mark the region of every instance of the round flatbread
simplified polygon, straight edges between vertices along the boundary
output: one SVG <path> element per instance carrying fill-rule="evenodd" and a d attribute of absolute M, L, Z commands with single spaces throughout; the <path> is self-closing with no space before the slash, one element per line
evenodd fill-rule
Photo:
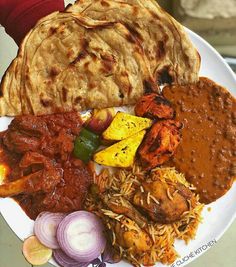
<path fill-rule="evenodd" d="M 117 22 L 97 21 L 82 15 L 69 12 L 60 13 L 56 12 L 40 20 L 33 30 L 26 36 L 20 48 L 17 58 L 13 61 L 4 78 L 1 88 L 2 97 L 0 99 L 0 115 L 7 115 L 32 114 L 38 115 L 75 110 L 81 111 L 93 108 L 101 108 L 131 104 L 135 103 L 144 92 L 145 88 L 154 90 L 158 88 L 155 84 L 150 71 L 150 66 L 142 47 L 123 24 Z"/>
<path fill-rule="evenodd" d="M 150 63 L 152 74 L 158 84 L 173 83 L 183 84 L 194 83 L 198 80 L 198 76 L 200 65 L 200 57 L 198 52 L 190 40 L 185 31 L 183 26 L 179 23 L 159 6 L 155 0 L 126 0 L 122 1 L 116 0 L 79 0 L 68 9 L 74 12 L 80 13 L 96 20 L 106 20 L 123 23 L 141 44 Z"/>
<path fill-rule="evenodd" d="M 36 25 L 27 35 L 21 45 L 17 56 L 7 71 L 0 86 L 0 116 L 8 115 L 12 116 L 24 114 L 30 114 L 39 115 L 70 111 L 82 111 L 94 108 L 100 109 L 109 107 L 135 104 L 145 92 L 158 90 L 158 85 L 169 83 L 183 84 L 197 82 L 200 63 L 200 59 L 198 53 L 187 36 L 182 26 L 163 10 L 159 6 L 155 1 L 149 0 L 145 1 L 133 0 L 122 1 L 112 0 L 80 0 L 63 12 L 56 12 L 40 20 Z"/>

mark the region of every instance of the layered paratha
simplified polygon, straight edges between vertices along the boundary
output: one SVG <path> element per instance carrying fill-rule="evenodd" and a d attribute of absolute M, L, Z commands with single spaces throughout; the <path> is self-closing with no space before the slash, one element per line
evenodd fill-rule
<path fill-rule="evenodd" d="M 153 1 L 145 1 L 131 0 L 120 2 L 115 0 L 97 1 L 80 1 L 63 12 L 56 12 L 40 20 L 34 28 L 28 33 L 20 47 L 18 55 L 7 71 L 1 85 L 0 92 L 0 116 L 7 115 L 13 116 L 23 114 L 32 114 L 39 115 L 76 110 L 81 111 L 93 108 L 104 108 L 113 106 L 130 105 L 135 104 L 138 98 L 147 91 L 158 90 L 158 85 L 165 83 L 178 83 L 183 84 L 197 81 L 200 62 L 198 54 L 186 35 L 182 27 Z"/>
<path fill-rule="evenodd" d="M 141 44 L 150 63 L 152 74 L 158 84 L 169 83 L 187 84 L 196 82 L 198 80 L 198 76 L 200 65 L 200 57 L 197 51 L 191 42 L 185 31 L 183 26 L 179 23 L 159 6 L 155 0 L 121 0 L 79 0 L 74 5 L 69 8 L 69 10 L 80 13 L 96 20 L 106 20 L 123 23 Z"/>
<path fill-rule="evenodd" d="M 78 14 L 66 13 L 54 13 L 40 21 L 37 25 L 27 36 L 22 45 L 18 56 L 9 68 L 3 81 L 2 88 L 3 96 L 0 101 L 0 109 L 1 115 L 36 114 L 47 114 L 75 110 L 81 111 L 91 108 L 100 108 L 132 104 L 144 93 L 145 88 L 157 89 L 150 73 L 149 63 L 140 44 L 136 41 L 123 24 L 92 20 Z"/>

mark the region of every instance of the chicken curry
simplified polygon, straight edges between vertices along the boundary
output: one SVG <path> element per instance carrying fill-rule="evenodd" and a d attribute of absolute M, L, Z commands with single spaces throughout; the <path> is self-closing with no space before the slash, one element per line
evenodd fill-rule
<path fill-rule="evenodd" d="M 78 113 L 72 112 L 70 113 L 50 115 L 38 117 L 30 115 L 16 117 L 9 126 L 8 130 L 2 132 L 0 137 L 1 151 L 0 163 L 8 166 L 7 182 L 0 186 L 0 197 L 14 196 L 30 218 L 35 219 L 38 214 L 43 211 L 60 212 L 69 212 L 81 209 L 87 193 L 87 190 L 92 181 L 92 177 L 87 167 L 81 160 L 74 158 L 72 154 L 75 137 L 80 133 L 82 122 Z"/>

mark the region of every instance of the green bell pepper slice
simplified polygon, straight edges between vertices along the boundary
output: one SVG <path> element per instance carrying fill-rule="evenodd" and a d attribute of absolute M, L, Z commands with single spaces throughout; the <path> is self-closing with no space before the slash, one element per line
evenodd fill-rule
<path fill-rule="evenodd" d="M 96 134 L 84 128 L 81 129 L 79 136 L 76 137 L 74 145 L 74 150 L 73 152 L 75 156 L 76 157 L 82 160 L 83 162 L 88 163 L 88 162 L 92 157 L 92 156 L 96 150 L 97 150 L 101 143 L 99 135 Z"/>

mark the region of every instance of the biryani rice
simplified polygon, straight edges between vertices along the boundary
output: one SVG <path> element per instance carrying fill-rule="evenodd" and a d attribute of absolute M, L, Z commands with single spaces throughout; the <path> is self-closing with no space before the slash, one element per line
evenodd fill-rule
<path fill-rule="evenodd" d="M 112 232 L 112 242 L 119 251 L 120 255 L 124 258 L 128 259 L 134 266 L 147 265 L 153 265 L 157 262 L 160 262 L 164 264 L 172 264 L 179 256 L 174 247 L 174 243 L 176 239 L 180 239 L 184 240 L 186 244 L 195 237 L 198 226 L 202 219 L 201 214 L 204 205 L 200 203 L 198 195 L 194 194 L 189 203 L 189 210 L 183 213 L 180 220 L 170 224 L 162 224 L 149 221 L 145 229 L 151 238 L 153 242 L 150 253 L 144 253 L 137 258 L 129 249 L 125 249 L 116 243 L 117 239 L 113 230 Z M 146 181 L 146 174 L 139 166 L 134 166 L 132 170 L 119 169 L 119 170 L 111 174 L 107 169 L 103 169 L 101 173 L 95 177 L 95 182 L 103 194 L 106 192 L 112 193 L 112 197 L 117 197 L 117 200 L 121 196 L 129 200 L 132 196 L 137 188 L 142 188 L 142 181 Z M 195 188 L 187 182 L 183 174 L 179 173 L 173 168 L 156 168 L 151 171 L 150 176 L 154 175 L 158 175 L 158 179 L 174 183 L 180 182 L 192 190 Z M 94 202 L 93 198 L 89 195 L 86 202 L 86 205 L 89 210 L 93 210 L 102 218 L 109 229 L 112 229 L 112 223 L 114 220 L 119 221 L 123 218 L 127 218 L 124 216 L 116 213 L 108 209 L 99 209 Z M 157 203 L 159 202 L 149 193 L 147 196 L 147 202 L 153 201 Z M 173 196 L 168 192 L 168 197 L 173 199 Z"/>

